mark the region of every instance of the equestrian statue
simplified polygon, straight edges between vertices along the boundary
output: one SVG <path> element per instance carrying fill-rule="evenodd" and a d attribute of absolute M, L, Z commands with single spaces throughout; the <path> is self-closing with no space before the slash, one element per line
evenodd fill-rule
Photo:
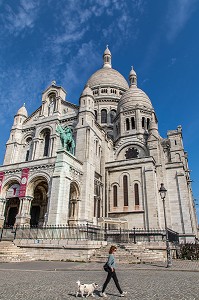
<path fill-rule="evenodd" d="M 60 136 L 61 141 L 62 145 L 63 148 L 70 153 L 74 155 L 75 144 L 74 140 L 72 136 L 72 132 L 70 127 L 66 127 L 64 128 L 60 125 L 58 123 L 56 130 L 56 131 Z"/>

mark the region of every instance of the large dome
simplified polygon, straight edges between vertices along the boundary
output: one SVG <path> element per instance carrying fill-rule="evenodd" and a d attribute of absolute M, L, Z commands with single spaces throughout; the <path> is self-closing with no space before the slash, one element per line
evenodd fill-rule
<path fill-rule="evenodd" d="M 132 86 L 124 93 L 119 101 L 118 105 L 118 109 L 121 109 L 121 107 L 128 107 L 135 106 L 136 104 L 144 106 L 148 108 L 152 108 L 152 106 L 151 102 L 149 98 L 144 91 L 143 91 L 136 86 Z"/>
<path fill-rule="evenodd" d="M 105 67 L 97 71 L 91 76 L 87 82 L 87 84 L 91 89 L 98 86 L 103 86 L 118 87 L 127 90 L 129 87 L 127 82 L 125 78 L 117 71 L 114 69 Z"/>

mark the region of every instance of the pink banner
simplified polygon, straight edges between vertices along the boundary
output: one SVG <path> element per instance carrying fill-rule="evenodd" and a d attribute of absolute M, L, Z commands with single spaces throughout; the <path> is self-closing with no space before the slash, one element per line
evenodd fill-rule
<path fill-rule="evenodd" d="M 19 197 L 24 197 L 26 194 L 26 190 L 28 178 L 29 172 L 29 168 L 24 168 L 23 170 L 22 168 L 21 180 L 19 192 Z"/>
<path fill-rule="evenodd" d="M 0 172 L 0 191 L 1 193 L 2 185 L 4 178 L 5 173 L 4 172 Z"/>

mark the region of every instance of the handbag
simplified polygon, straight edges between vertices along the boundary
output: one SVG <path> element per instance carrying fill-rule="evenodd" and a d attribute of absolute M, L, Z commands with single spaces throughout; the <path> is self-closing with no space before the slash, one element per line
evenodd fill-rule
<path fill-rule="evenodd" d="M 109 272 L 110 270 L 110 268 L 108 264 L 106 263 L 108 262 L 106 262 L 103 267 L 103 268 L 105 272 Z"/>

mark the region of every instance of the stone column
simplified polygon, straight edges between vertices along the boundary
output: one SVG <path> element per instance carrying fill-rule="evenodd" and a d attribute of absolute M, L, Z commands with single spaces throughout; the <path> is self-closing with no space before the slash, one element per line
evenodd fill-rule
<path fill-rule="evenodd" d="M 32 159 L 33 161 L 36 157 L 36 154 L 39 140 L 40 139 L 37 138 L 33 139 L 33 146 L 32 155 Z"/>
<path fill-rule="evenodd" d="M 30 226 L 30 212 L 31 202 L 33 199 L 33 197 L 27 196 L 19 198 L 20 200 L 19 212 L 18 213 L 16 217 L 16 224 L 17 226 L 26 225 Z"/>
<path fill-rule="evenodd" d="M 0 198 L 0 228 L 2 228 L 4 224 L 5 218 L 5 213 L 6 199 L 2 198 Z"/>

